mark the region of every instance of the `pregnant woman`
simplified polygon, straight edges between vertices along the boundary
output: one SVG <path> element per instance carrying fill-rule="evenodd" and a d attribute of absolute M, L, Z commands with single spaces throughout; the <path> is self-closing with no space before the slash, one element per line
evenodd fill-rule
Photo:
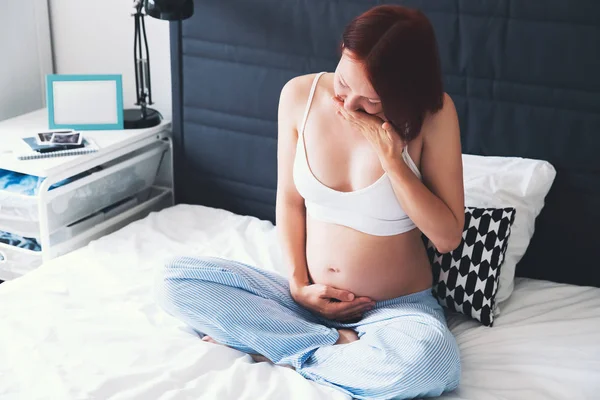
<path fill-rule="evenodd" d="M 159 301 L 168 312 L 186 322 L 203 336 L 203 340 L 231 347 L 279 365 L 291 366 L 304 377 L 336 388 L 356 398 L 382 399 L 435 396 L 457 387 L 460 379 L 460 359 L 457 345 L 445 322 L 444 312 L 431 293 L 432 273 L 421 234 L 425 234 L 442 253 L 453 250 L 460 243 L 464 220 L 464 207 L 460 136 L 456 111 L 450 97 L 444 93 L 433 27 L 421 12 L 397 6 L 379 6 L 352 20 L 343 34 L 340 60 L 335 72 L 296 77 L 286 84 L 280 95 L 276 221 L 289 278 L 238 262 L 215 258 L 177 258 L 166 266 L 161 284 Z"/>

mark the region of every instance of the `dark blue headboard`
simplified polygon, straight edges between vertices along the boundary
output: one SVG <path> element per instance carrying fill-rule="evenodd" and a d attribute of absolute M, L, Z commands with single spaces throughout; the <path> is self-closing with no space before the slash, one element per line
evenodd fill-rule
<path fill-rule="evenodd" d="M 435 27 L 441 54 L 446 90 L 453 97 L 459 113 L 464 153 L 503 156 L 516 156 L 548 160 L 557 168 L 557 176 L 537 225 L 533 241 L 517 270 L 518 275 L 579 284 L 600 286 L 600 265 L 596 256 L 600 232 L 600 0 L 530 0 L 510 1 L 424 0 L 388 2 L 419 8 L 426 13 Z M 383 2 L 372 0 L 197 0 L 193 19 L 171 24 L 174 138 L 176 149 L 176 190 L 178 202 L 208 205 L 273 221 L 276 192 L 277 109 L 280 90 L 289 79 L 297 75 L 335 69 L 341 32 L 348 21 L 365 10 Z"/>

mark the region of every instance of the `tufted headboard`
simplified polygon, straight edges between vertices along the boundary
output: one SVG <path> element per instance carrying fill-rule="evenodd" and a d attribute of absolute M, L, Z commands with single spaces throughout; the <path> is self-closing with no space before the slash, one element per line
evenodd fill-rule
<path fill-rule="evenodd" d="M 472 0 L 388 1 L 419 8 L 429 17 L 436 31 L 442 62 L 446 90 L 452 97 L 458 109 L 464 153 L 501 156 L 516 156 L 548 160 L 557 170 L 556 179 L 536 224 L 536 231 L 526 255 L 517 268 L 517 275 L 583 285 L 600 286 L 600 263 L 597 259 L 600 230 L 600 2 L 593 0 Z M 287 81 L 297 75 L 335 69 L 341 32 L 348 21 L 365 10 L 383 2 L 372 0 L 233 0 L 223 1 L 195 0 L 196 14 L 188 20 L 171 24 L 174 141 L 177 201 L 223 208 L 237 213 L 274 221 L 276 189 L 277 110 L 280 90 Z"/>

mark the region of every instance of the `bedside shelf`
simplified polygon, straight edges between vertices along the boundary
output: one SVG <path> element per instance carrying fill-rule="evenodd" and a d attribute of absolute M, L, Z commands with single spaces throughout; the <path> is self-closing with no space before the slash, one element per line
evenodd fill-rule
<path fill-rule="evenodd" d="M 25 185 L 22 193 L 34 192 L 32 196 L 0 190 L 0 230 L 7 233 L 3 239 L 16 246 L 0 242 L 0 280 L 14 279 L 36 268 L 44 262 L 84 246 L 90 242 L 124 227 L 128 224 L 153 212 L 174 204 L 173 180 L 173 153 L 169 121 L 163 121 L 160 125 L 153 128 L 116 131 L 83 131 L 85 137 L 91 138 L 99 147 L 98 152 L 85 155 L 61 157 L 36 160 L 18 160 L 12 155 L 0 154 L 0 168 L 17 174 L 8 175 L 7 180 L 15 177 L 18 186 L 21 178 L 40 177 L 32 186 L 38 189 L 32 190 Z M 21 139 L 45 128 L 46 123 L 45 114 L 42 110 L 12 119 L 0 122 L 0 134 L 4 143 Z M 36 247 L 42 251 L 29 250 L 18 246 Z"/>

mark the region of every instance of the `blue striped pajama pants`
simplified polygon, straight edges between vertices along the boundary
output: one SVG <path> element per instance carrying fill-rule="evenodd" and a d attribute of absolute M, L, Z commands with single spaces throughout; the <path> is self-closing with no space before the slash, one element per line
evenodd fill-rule
<path fill-rule="evenodd" d="M 305 378 L 334 387 L 357 399 L 400 399 L 437 396 L 458 386 L 460 375 L 460 361 L 458 348 L 453 336 L 447 327 L 443 311 L 429 290 L 379 302 L 356 323 L 341 323 L 319 317 L 296 303 L 290 295 L 288 282 L 283 276 L 238 262 L 210 257 L 179 257 L 166 264 L 157 288 L 157 302 L 169 313 L 189 325 L 202 335 L 208 335 L 220 343 L 250 354 L 261 354 L 276 364 L 291 365 Z M 360 340 L 348 344 L 334 345 L 338 338 L 338 328 L 350 328 L 356 330 Z"/>

